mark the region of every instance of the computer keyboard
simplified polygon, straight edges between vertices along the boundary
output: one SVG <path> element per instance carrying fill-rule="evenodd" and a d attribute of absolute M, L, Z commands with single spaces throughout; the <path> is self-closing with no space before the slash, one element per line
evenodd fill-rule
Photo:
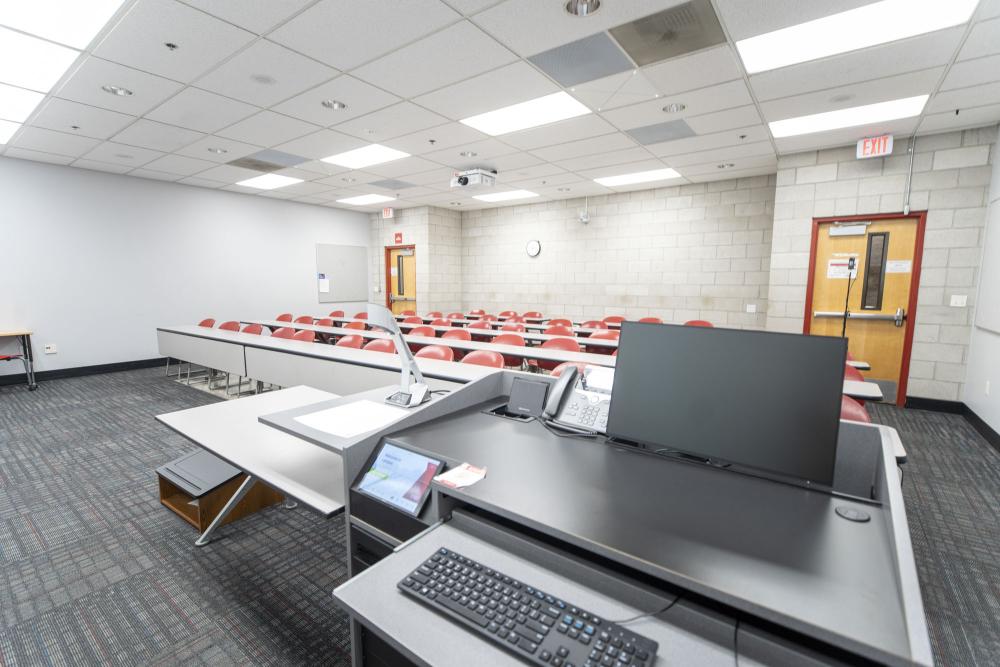
<path fill-rule="evenodd" d="M 555 597 L 442 547 L 397 585 L 402 592 L 443 613 L 489 640 L 502 646 L 529 663 L 559 667 L 645 667 L 652 664 L 658 647 L 657 643 Z"/>

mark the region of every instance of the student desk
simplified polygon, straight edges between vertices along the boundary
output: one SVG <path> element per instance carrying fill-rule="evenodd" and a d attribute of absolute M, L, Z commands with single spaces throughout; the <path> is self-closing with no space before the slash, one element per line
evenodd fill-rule
<path fill-rule="evenodd" d="M 843 392 L 846 395 L 856 399 L 865 400 L 881 401 L 884 397 L 879 385 L 873 382 L 864 382 L 853 380 L 845 380 Z"/>
<path fill-rule="evenodd" d="M 21 350 L 20 354 L 4 355 L 0 355 L 0 360 L 6 361 L 21 360 L 24 366 L 27 384 L 29 391 L 33 391 L 37 389 L 37 384 L 35 380 L 33 353 L 31 345 L 31 339 L 32 331 L 25 329 L 12 329 L 10 330 L 0 330 L 0 338 L 6 338 L 11 337 L 16 339 Z"/>

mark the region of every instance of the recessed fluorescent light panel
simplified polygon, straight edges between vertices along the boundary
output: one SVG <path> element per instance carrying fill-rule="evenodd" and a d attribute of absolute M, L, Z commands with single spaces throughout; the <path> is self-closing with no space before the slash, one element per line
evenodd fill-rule
<path fill-rule="evenodd" d="M 495 136 L 543 125 L 591 113 L 590 109 L 565 92 L 556 93 L 460 120 L 461 123 L 490 135 Z"/>
<path fill-rule="evenodd" d="M 410 154 L 377 144 L 371 144 L 364 147 L 324 158 L 321 161 L 352 169 L 359 169 L 408 157 Z"/>
<path fill-rule="evenodd" d="M 774 138 L 780 138 L 827 131 L 917 116 L 921 113 L 929 97 L 928 95 L 912 97 L 793 118 L 770 122 L 769 126 Z"/>
<path fill-rule="evenodd" d="M 967 22 L 978 4 L 978 0 L 883 0 L 854 9 L 738 41 L 736 45 L 747 70 L 751 74 L 864 48 L 942 29 Z"/>
<path fill-rule="evenodd" d="M 79 52 L 44 40 L 0 27 L 0 82 L 41 92 L 48 92 L 58 81 L 78 56 Z"/>
<path fill-rule="evenodd" d="M 375 194 L 368 194 L 358 196 L 335 200 L 339 203 L 341 203 L 358 206 L 377 204 L 395 200 L 395 198 L 387 196 Z"/>
<path fill-rule="evenodd" d="M 0 84 L 0 119 L 17 122 L 24 122 L 43 99 L 44 95 L 40 93 L 2 84 Z"/>
<path fill-rule="evenodd" d="M 3 120 L 0 120 L 0 145 L 6 144 L 17 130 L 21 127 L 21 124 Z"/>
<path fill-rule="evenodd" d="M 672 168 L 659 169 L 607 177 L 596 178 L 594 181 L 602 186 L 613 187 L 641 183 L 672 179 L 681 177 L 681 175 Z"/>
<path fill-rule="evenodd" d="M 288 186 L 297 183 L 303 182 L 303 179 L 294 178 L 277 174 L 266 174 L 259 176 L 235 183 L 237 185 L 264 190 L 270 190 Z"/>
<path fill-rule="evenodd" d="M 475 199 L 482 201 L 491 203 L 536 197 L 540 196 L 537 193 L 526 190 L 514 190 L 503 192 L 479 195 L 474 196 Z"/>
<path fill-rule="evenodd" d="M 21 2 L 5 2 L 0 17 L 0 23 L 11 28 L 79 49 L 85 49 L 122 4 L 122 0 L 33 0 Z"/>

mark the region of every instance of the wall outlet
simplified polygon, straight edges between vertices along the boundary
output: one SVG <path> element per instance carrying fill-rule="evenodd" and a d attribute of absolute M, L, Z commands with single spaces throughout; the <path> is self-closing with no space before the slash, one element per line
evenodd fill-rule
<path fill-rule="evenodd" d="M 953 294 L 950 298 L 950 307 L 966 307 L 967 303 L 967 295 L 957 295 Z"/>
<path fill-rule="evenodd" d="M 752 314 L 756 313 L 757 311 L 757 305 L 755 304 L 747 304 L 746 307 L 746 312 Z"/>
<path fill-rule="evenodd" d="M 57 354 L 57 348 L 56 344 L 45 344 L 44 347 L 44 354 Z"/>

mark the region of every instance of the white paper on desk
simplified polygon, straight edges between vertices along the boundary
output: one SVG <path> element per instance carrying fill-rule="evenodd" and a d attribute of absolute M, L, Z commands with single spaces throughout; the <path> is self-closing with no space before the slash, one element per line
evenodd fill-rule
<path fill-rule="evenodd" d="M 349 438 L 378 429 L 389 424 L 407 414 L 406 410 L 386 404 L 368 400 L 361 400 L 293 418 L 298 422 L 304 425 L 341 438 Z"/>
<path fill-rule="evenodd" d="M 453 488 L 461 488 L 469 486 L 479 481 L 485 477 L 487 469 L 484 467 L 479 467 L 473 466 L 467 463 L 462 464 L 444 473 L 437 475 L 433 480 L 445 486 Z"/>

